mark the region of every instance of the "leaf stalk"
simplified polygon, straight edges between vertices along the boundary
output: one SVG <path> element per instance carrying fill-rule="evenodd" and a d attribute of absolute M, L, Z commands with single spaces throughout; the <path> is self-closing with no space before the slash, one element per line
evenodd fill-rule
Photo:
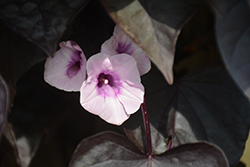
<path fill-rule="evenodd" d="M 147 156 L 152 156 L 152 149 L 151 136 L 150 125 L 148 116 L 148 112 L 147 110 L 145 98 L 144 97 L 144 101 L 141 105 L 142 114 L 143 116 L 144 126 L 146 134 L 147 150 Z"/>

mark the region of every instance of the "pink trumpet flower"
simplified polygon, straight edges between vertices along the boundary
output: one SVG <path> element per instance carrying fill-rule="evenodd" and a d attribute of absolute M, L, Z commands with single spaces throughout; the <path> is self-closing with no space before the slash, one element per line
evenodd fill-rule
<path fill-rule="evenodd" d="M 139 73 L 135 59 L 127 54 L 120 54 L 112 56 L 104 53 L 99 53 L 90 57 L 87 63 L 87 70 L 88 78 L 84 82 L 81 88 L 80 93 L 80 102 L 83 107 L 90 112 L 96 115 L 98 115 L 103 119 L 111 124 L 120 125 L 129 118 L 130 114 L 134 113 L 139 109 L 140 105 L 143 101 L 144 93 L 144 88 L 141 82 Z"/>
<path fill-rule="evenodd" d="M 119 26 L 115 26 L 113 34 L 113 36 L 102 44 L 101 48 L 101 52 L 104 53 L 111 55 L 115 55 L 123 53 L 125 53 L 129 55 L 134 57 L 137 63 L 139 74 L 142 75 L 146 73 L 150 70 L 151 66 L 150 61 L 146 54 L 146 52 L 133 41 Z"/>
<path fill-rule="evenodd" d="M 80 88 L 82 84 L 86 77 L 86 59 L 84 54 L 80 47 L 79 48 L 78 44 L 73 41 L 68 41 L 66 42 L 61 42 L 60 45 L 61 48 L 54 54 L 54 57 L 48 57 L 45 64 L 44 78 L 46 82 L 55 87 L 62 90 L 67 91 L 80 91 Z"/>

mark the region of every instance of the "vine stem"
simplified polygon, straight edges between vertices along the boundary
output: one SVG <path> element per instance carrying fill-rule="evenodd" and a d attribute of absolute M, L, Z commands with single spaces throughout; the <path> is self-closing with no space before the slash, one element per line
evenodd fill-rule
<path fill-rule="evenodd" d="M 147 110 L 145 98 L 144 97 L 144 101 L 141 105 L 142 114 L 143 116 L 144 126 L 146 134 L 147 148 L 147 156 L 152 156 L 152 149 L 151 136 L 150 127 L 148 115 L 148 111 Z"/>

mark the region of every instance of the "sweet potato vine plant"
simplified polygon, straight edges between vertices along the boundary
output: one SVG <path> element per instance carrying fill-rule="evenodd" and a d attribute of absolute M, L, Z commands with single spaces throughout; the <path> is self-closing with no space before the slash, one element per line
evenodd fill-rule
<path fill-rule="evenodd" d="M 244 150 L 250 127 L 250 55 L 250 2 L 246 0 L 202 0 L 70 0 L 1 0 L 0 5 L 0 133 L 0 167 L 45 167 L 124 166 L 134 166 L 203 167 L 210 166 L 217 167 L 237 166 Z"/>

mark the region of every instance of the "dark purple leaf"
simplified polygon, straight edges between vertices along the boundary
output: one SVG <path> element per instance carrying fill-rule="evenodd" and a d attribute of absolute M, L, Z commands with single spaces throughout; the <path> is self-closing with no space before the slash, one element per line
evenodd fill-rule
<path fill-rule="evenodd" d="M 142 0 L 142 6 L 139 1 L 135 0 L 134 1 L 130 0 L 123 1 L 115 0 L 102 0 L 104 5 L 113 19 L 127 34 L 131 36 L 133 40 L 147 52 L 148 56 L 156 65 L 161 71 L 165 77 L 169 84 L 173 84 L 173 79 L 172 68 L 174 59 L 176 40 L 184 23 L 192 16 L 200 2 L 201 1 L 191 0 L 187 1 L 181 0 L 176 1 L 172 0 L 160 0 L 154 1 Z"/>
<path fill-rule="evenodd" d="M 176 81 L 172 87 L 165 82 L 163 77 L 155 67 L 141 79 L 146 88 L 146 99 L 151 127 L 153 154 L 159 154 L 165 152 L 172 140 L 174 147 L 183 144 L 202 140 L 206 140 L 219 146 L 225 153 L 231 165 L 235 165 L 239 160 L 244 150 L 246 140 L 249 132 L 250 122 L 250 103 L 236 86 L 224 69 L 220 67 L 208 69 L 204 67 Z M 127 135 L 141 150 L 145 152 L 145 134 L 142 121 L 141 113 L 137 111 L 125 124 L 125 131 Z"/>
<path fill-rule="evenodd" d="M 73 115 L 71 111 L 78 112 L 83 112 L 78 100 L 79 95 L 76 93 L 67 93 L 54 88 L 45 82 L 43 78 L 44 62 L 41 62 L 33 67 L 20 78 L 17 83 L 17 92 L 14 101 L 11 113 L 9 115 L 9 122 L 11 126 L 4 134 L 11 144 L 13 150 L 18 153 L 8 155 L 24 167 L 31 166 L 37 167 L 39 165 L 32 165 L 33 159 L 37 157 L 37 153 L 41 148 L 45 150 L 45 145 L 42 144 L 43 140 L 48 141 L 62 125 L 66 119 L 70 119 L 70 116 L 66 116 L 67 111 Z M 42 162 L 38 161 L 41 166 L 59 166 L 54 164 L 62 161 L 66 164 L 69 162 L 69 158 L 62 157 L 65 153 L 64 151 L 52 148 L 58 152 L 51 151 L 51 145 L 45 154 L 51 156 L 50 153 L 54 152 L 53 160 L 48 158 Z M 64 131 L 66 138 L 69 133 L 67 127 Z M 59 141 L 63 142 L 64 138 Z M 3 150 L 6 152 L 10 150 Z M 57 138 L 57 144 L 59 143 Z M 75 140 L 75 146 L 77 143 Z M 46 138 L 49 133 L 50 135 Z M 68 128 L 72 131 L 72 129 Z"/>
<path fill-rule="evenodd" d="M 17 91 L 11 113 L 9 116 L 9 121 L 12 126 L 6 133 L 12 133 L 16 136 L 5 136 L 11 142 L 14 151 L 19 151 L 11 158 L 16 159 L 20 158 L 20 162 L 23 167 L 28 166 L 34 167 L 43 166 L 58 166 L 67 165 L 75 147 L 83 137 L 93 134 L 93 129 L 100 131 L 104 128 L 111 127 L 105 124 L 99 128 L 89 128 L 83 132 L 83 129 L 91 123 L 96 124 L 96 119 L 103 123 L 101 119 L 90 114 L 82 108 L 79 102 L 79 93 L 68 93 L 55 89 L 43 80 L 44 62 L 39 63 L 28 71 L 30 67 L 47 57 L 40 48 L 22 38 L 5 27 L 3 32 L 2 47 L 3 54 L 1 64 L 0 68 L 4 73 L 6 78 L 14 85 L 16 80 Z M 88 57 L 100 51 L 101 44 L 112 35 L 114 24 L 99 1 L 93 0 L 76 16 L 69 27 L 64 39 L 70 39 L 76 41 L 82 48 L 86 56 Z M 51 145 L 56 146 L 51 152 Z M 61 138 L 60 143 L 57 142 L 59 137 Z M 22 77 L 19 76 L 26 72 Z M 68 136 L 74 136 L 73 139 Z"/>
<path fill-rule="evenodd" d="M 9 95 L 8 99 L 10 102 L 8 106 L 10 110 L 13 103 L 15 94 L 16 94 L 16 81 L 30 68 L 35 64 L 43 60 L 47 57 L 45 53 L 39 48 L 30 42 L 27 41 L 12 31 L 6 28 L 0 23 L 0 28 L 1 32 L 0 37 L 0 72 L 5 79 L 9 87 Z M 18 161 L 22 161 L 25 157 L 20 158 L 17 147 L 18 144 L 24 147 L 22 151 L 28 153 L 28 154 L 33 152 L 30 150 L 27 152 L 27 150 L 31 148 L 27 147 L 27 139 L 22 137 L 22 141 L 17 141 L 14 136 L 12 126 L 11 128 L 6 121 L 8 128 L 5 127 L 5 131 L 4 135 L 9 141 L 12 146 L 12 149 L 14 153 L 12 158 Z M 6 153 L 10 158 L 11 154 Z M 8 152 L 10 150 L 4 150 L 4 152 Z M 3 164 L 5 163 L 3 159 Z M 17 145 L 16 140 L 18 143 Z"/>
<path fill-rule="evenodd" d="M 38 65 L 40 66 L 35 66 L 27 72 L 18 80 L 17 85 L 17 92 L 13 102 L 13 107 L 8 120 L 11 126 L 4 134 L 11 144 L 13 148 L 17 153 L 16 157 L 20 157 L 20 164 L 24 167 L 28 167 L 32 159 L 35 155 L 45 131 L 45 126 L 51 118 L 54 113 L 56 108 L 60 109 L 59 107 L 63 105 L 59 102 L 62 98 L 64 92 L 55 89 L 43 81 L 43 63 Z M 7 135 L 11 133 L 14 135 Z M 42 67 L 39 71 L 39 67 Z M 61 103 L 68 104 L 63 102 Z"/>
<path fill-rule="evenodd" d="M 229 71 L 237 83 L 248 97 L 250 97 L 250 81 L 249 77 L 250 73 L 250 55 L 249 57 L 250 49 L 250 14 L 249 5 L 247 0 L 238 0 L 218 1 L 212 0 L 214 1 L 210 1 L 212 5 L 217 12 L 216 23 L 216 34 L 219 48 L 221 52 L 224 61 Z"/>
<path fill-rule="evenodd" d="M 24 73 L 31 67 L 35 64 L 43 60 L 47 57 L 45 53 L 38 47 L 22 38 L 18 35 L 1 24 L 0 25 L 0 72 L 3 77 L 6 81 L 7 85 L 8 83 L 10 93 L 9 98 L 12 103 L 15 93 L 15 84 L 22 74 Z"/>
<path fill-rule="evenodd" d="M 80 143 L 75 151 L 71 160 L 69 167 L 83 167 L 87 166 L 104 167 L 126 167 L 130 166 L 145 167 L 191 167 L 206 167 L 210 166 L 217 167 L 225 167 L 229 166 L 225 156 L 223 152 L 219 148 L 214 145 L 204 142 L 202 143 L 188 144 L 180 146 L 158 156 L 147 156 L 139 151 L 129 140 L 122 136 L 111 132 L 105 132 L 100 134 L 90 137 L 84 140 Z"/>
<path fill-rule="evenodd" d="M 7 112 L 9 97 L 8 96 L 8 88 L 4 80 L 1 76 L 0 74 L 0 137 L 1 139 L 1 135 L 5 119 Z"/>
<path fill-rule="evenodd" d="M 66 27 L 66 26 L 75 15 L 87 4 L 88 0 L 76 0 L 72 1 L 50 0 L 43 1 L 37 0 L 33 1 L 23 0 L 25 1 L 11 0 L 6 1 L 0 1 L 0 19 L 14 31 L 16 32 L 24 38 L 36 44 L 40 47 L 49 55 L 53 55 L 57 47 L 58 41 Z"/>
<path fill-rule="evenodd" d="M 83 109 L 79 102 L 79 93 L 65 92 L 57 89 L 44 82 L 43 75 L 43 70 L 44 62 L 41 62 L 33 67 L 21 77 L 17 83 L 17 92 L 11 114 L 9 116 L 9 122 L 12 126 L 12 130 L 7 130 L 8 136 L 4 133 L 3 137 L 6 137 L 10 142 L 12 146 L 12 149 L 4 147 L 3 151 L 8 153 L 8 157 L 14 160 L 13 163 L 18 159 L 18 163 L 22 163 L 23 167 L 27 166 L 31 167 L 53 167 L 58 166 L 63 167 L 67 167 L 68 165 L 74 150 L 79 142 L 84 138 L 104 130 L 111 130 L 118 131 L 118 127 L 122 131 L 121 127 L 113 126 L 106 123 L 97 116 L 91 114 Z M 4 156 L 0 164 L 7 160 Z M 12 150 L 18 151 L 18 154 L 14 153 L 11 154 Z M 12 138 L 10 132 L 14 134 L 16 138 Z M 5 145 L 5 142 L 0 144 Z M 9 167 L 13 166 L 5 166 Z"/>

